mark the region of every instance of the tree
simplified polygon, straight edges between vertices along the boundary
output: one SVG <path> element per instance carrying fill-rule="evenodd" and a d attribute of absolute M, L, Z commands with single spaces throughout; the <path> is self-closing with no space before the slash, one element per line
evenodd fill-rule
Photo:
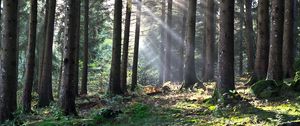
<path fill-rule="evenodd" d="M 203 80 L 206 81 L 213 80 L 214 78 L 214 57 L 215 33 L 214 26 L 215 28 L 214 19 L 214 11 L 215 13 L 214 7 L 215 5 L 213 0 L 206 0 L 205 18 L 206 21 L 204 22 L 206 23 L 205 30 L 205 36 L 206 40 L 205 41 L 206 45 L 205 49 L 206 53 L 204 54 L 206 54 L 205 59 L 206 57 L 205 68 L 205 72 Z"/>
<path fill-rule="evenodd" d="M 234 79 L 234 1 L 232 0 L 223 0 L 221 1 L 220 2 L 220 40 L 218 48 L 219 48 L 219 56 L 218 67 L 219 65 L 218 71 L 219 75 L 218 79 L 215 93 L 217 93 L 216 97 L 219 99 L 224 99 L 224 103 L 230 101 L 226 98 L 229 98 L 228 95 L 232 94 L 231 91 L 235 90 Z"/>
<path fill-rule="evenodd" d="M 269 48 L 270 44 L 269 40 L 270 38 L 269 33 L 270 29 L 269 22 L 270 24 L 269 17 L 269 0 L 259 0 L 258 3 L 258 29 L 256 49 L 256 55 L 255 64 L 254 75 L 255 79 L 260 80 L 265 79 L 267 74 L 268 66 Z"/>
<path fill-rule="evenodd" d="M 165 23 L 164 25 L 165 21 L 166 17 L 165 18 L 166 14 L 166 0 L 162 0 L 161 4 L 162 8 L 162 12 L 161 19 L 163 23 L 159 25 L 162 25 L 160 26 L 161 30 L 160 33 L 161 31 L 161 36 L 160 51 L 160 60 L 161 62 L 159 72 L 160 76 L 159 74 L 159 82 L 161 85 L 164 81 L 164 69 L 165 63 L 164 58 L 165 54 L 165 50 L 166 36 L 164 27 Z"/>
<path fill-rule="evenodd" d="M 294 9 L 295 0 L 285 0 L 285 10 L 284 19 L 285 19 L 284 23 L 284 27 L 283 44 L 282 62 L 283 68 L 283 77 L 285 78 L 289 78 L 293 77 L 293 73 L 294 53 L 294 20 L 295 22 L 294 18 L 295 8 Z"/>
<path fill-rule="evenodd" d="M 35 55 L 36 40 L 37 22 L 37 0 L 31 0 L 30 3 L 30 23 L 29 34 L 29 38 L 27 52 L 27 59 L 25 77 L 24 87 L 23 96 L 23 111 L 26 112 L 26 113 L 31 111 L 31 96 L 33 83 L 34 79 Z"/>
<path fill-rule="evenodd" d="M 121 25 L 122 27 L 122 0 L 115 0 L 114 9 L 114 19 L 113 38 L 113 45 L 112 58 L 110 75 L 109 88 L 109 93 L 112 94 L 122 94 L 122 92 L 120 82 L 120 75 L 121 53 L 121 41 L 122 37 L 121 36 L 122 30 Z"/>
<path fill-rule="evenodd" d="M 125 27 L 124 33 L 123 50 L 122 60 L 121 69 L 121 88 L 124 93 L 127 92 L 127 74 L 128 58 L 128 51 L 129 45 L 130 29 L 130 25 L 132 5 L 132 0 L 127 0 L 126 12 Z"/>
<path fill-rule="evenodd" d="M 89 28 L 88 30 L 89 26 L 89 0 L 84 0 L 84 42 L 83 49 L 84 55 L 83 64 L 82 75 L 82 79 L 81 94 L 87 94 L 87 85 L 88 69 L 89 52 L 88 46 L 89 44 Z"/>
<path fill-rule="evenodd" d="M 49 4 L 48 9 L 49 9 L 47 19 L 45 19 L 47 24 L 46 29 L 46 34 L 43 60 L 42 62 L 43 62 L 41 74 L 40 84 L 39 91 L 39 97 L 38 106 L 40 107 L 44 107 L 49 105 L 50 104 L 50 100 L 53 100 L 52 89 L 52 59 L 53 55 L 52 52 L 53 42 L 54 28 L 55 12 L 56 4 L 56 0 L 50 0 L 48 4 Z"/>
<path fill-rule="evenodd" d="M 181 31 L 181 42 L 179 48 L 179 60 L 176 61 L 180 62 L 178 64 L 178 80 L 179 82 L 183 82 L 183 77 L 184 77 L 183 73 L 184 69 L 184 49 L 186 34 L 186 28 L 187 12 L 188 2 L 185 0 L 180 1 L 182 2 L 182 9 L 181 9 L 183 17 L 182 15 L 182 22 L 181 26 L 182 24 Z"/>
<path fill-rule="evenodd" d="M 137 5 L 136 23 L 135 35 L 134 50 L 133 64 L 132 73 L 132 80 L 131 91 L 134 91 L 137 85 L 137 79 L 138 63 L 138 57 L 139 53 L 137 52 L 139 52 L 140 30 L 141 15 L 142 1 L 140 0 L 138 0 Z"/>
<path fill-rule="evenodd" d="M 18 20 L 17 22 L 18 4 L 18 0 L 3 0 L 3 18 L 2 23 L 3 29 L 2 33 L 1 54 L 0 53 L 1 57 L 0 65 L 1 69 L 0 76 L 1 76 L 0 81 L 0 115 L 0 122 L 2 122 L 8 119 L 12 119 L 13 115 L 13 112 L 16 110 L 17 106 L 17 77 L 18 73 L 17 70 L 18 66 L 17 61 L 18 57 L 17 56 L 17 28 Z"/>
<path fill-rule="evenodd" d="M 237 46 L 239 47 L 239 57 L 238 64 L 239 72 L 238 70 L 239 75 L 242 75 L 243 73 L 243 59 L 244 61 L 243 50 L 244 50 L 243 48 L 244 38 L 243 40 L 244 36 L 244 19 L 245 21 L 244 16 L 244 0 L 240 0 L 239 2 L 240 10 L 240 16 L 241 14 L 240 19 L 240 37 L 241 39 Z"/>
<path fill-rule="evenodd" d="M 246 18 L 245 23 L 246 31 L 245 38 L 246 36 L 247 53 L 247 57 L 248 61 L 247 65 L 248 72 L 252 73 L 254 69 L 254 36 L 253 25 L 252 8 L 252 0 L 246 0 L 245 5 L 246 3 Z"/>
<path fill-rule="evenodd" d="M 76 40 L 75 46 L 76 44 L 75 49 L 75 65 L 74 69 L 75 67 L 74 74 L 74 85 L 75 95 L 77 96 L 79 95 L 78 91 L 79 89 L 78 84 L 79 86 L 79 60 L 80 44 L 80 12 L 81 4 L 81 0 L 77 0 L 76 7 L 77 7 L 76 12 L 77 14 L 76 19 L 76 26 L 77 24 L 76 29 L 77 27 L 76 32 L 75 38 L 76 36 L 75 42 Z"/>
<path fill-rule="evenodd" d="M 271 31 L 270 45 L 269 60 L 267 76 L 267 80 L 271 80 L 282 81 L 283 76 L 282 63 L 282 50 L 283 38 L 283 34 L 284 14 L 284 1 L 282 0 L 272 0 L 272 7 L 271 18 L 272 16 Z"/>
<path fill-rule="evenodd" d="M 195 61 L 194 57 L 195 53 L 195 32 L 196 18 L 197 0 L 190 0 L 188 6 L 189 4 L 188 8 L 187 27 L 187 36 L 185 60 L 184 65 L 185 63 L 184 78 L 184 83 L 183 88 L 192 88 L 194 84 L 198 81 L 196 76 L 195 67 Z"/>
<path fill-rule="evenodd" d="M 170 81 L 171 79 L 171 40 L 172 38 L 171 33 L 167 32 L 166 34 L 166 38 L 165 53 L 165 57 L 164 61 L 165 59 L 164 66 L 164 82 Z M 168 28 L 171 28 L 172 26 L 172 0 L 168 0 L 167 3 L 168 1 L 167 11 L 168 9 L 167 14 L 167 24 Z"/>
<path fill-rule="evenodd" d="M 60 93 L 60 105 L 65 115 L 77 115 L 75 103 L 75 92 L 74 87 L 75 89 L 75 84 L 73 80 L 75 79 L 74 72 L 75 72 L 76 44 L 76 37 L 77 33 L 75 32 L 78 28 L 77 27 L 79 26 L 77 20 L 78 9 L 77 5 L 79 1 L 80 0 L 67 0 L 65 1 L 66 9 L 66 19 L 66 23 L 64 35 L 64 49 L 63 68 L 62 81 L 62 85 Z"/>

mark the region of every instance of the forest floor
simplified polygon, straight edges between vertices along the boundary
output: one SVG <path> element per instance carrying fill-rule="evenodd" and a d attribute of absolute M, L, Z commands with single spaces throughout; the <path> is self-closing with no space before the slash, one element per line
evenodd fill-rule
<path fill-rule="evenodd" d="M 170 125 L 170 126 L 211 125 L 278 125 L 289 122 L 295 122 L 300 121 L 300 93 L 292 92 L 287 92 L 278 97 L 267 100 L 259 100 L 252 96 L 248 88 L 242 85 L 248 79 L 244 78 L 237 78 L 237 92 L 243 97 L 243 101 L 232 106 L 221 107 L 204 102 L 213 94 L 214 83 L 205 84 L 207 89 L 206 91 L 201 90 L 190 92 L 184 92 L 174 91 L 167 93 L 150 96 L 146 95 L 131 96 L 125 97 L 117 96 L 113 98 L 97 94 L 97 93 L 79 97 L 76 101 L 79 117 L 63 117 L 56 104 L 54 104 L 47 108 L 41 109 L 36 109 L 34 114 L 28 115 L 19 114 L 17 119 L 13 123 L 28 125 L 39 125 L 43 126 L 60 125 L 83 125 L 120 126 L 161 126 Z"/>

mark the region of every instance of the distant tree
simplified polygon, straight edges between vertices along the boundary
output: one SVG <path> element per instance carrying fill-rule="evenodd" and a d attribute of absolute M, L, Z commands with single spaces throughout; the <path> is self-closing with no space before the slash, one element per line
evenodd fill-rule
<path fill-rule="evenodd" d="M 83 67 L 82 71 L 81 94 L 87 94 L 87 84 L 88 70 L 89 54 L 89 47 L 88 49 L 89 41 L 89 28 L 88 30 L 89 26 L 89 0 L 84 0 L 84 43 L 83 48 L 84 56 L 83 63 Z"/>
<path fill-rule="evenodd" d="M 198 80 L 196 76 L 195 67 L 195 32 L 196 20 L 197 0 L 190 0 L 188 6 L 189 4 L 188 8 L 187 27 L 187 36 L 185 60 L 184 65 L 185 65 L 184 74 L 184 83 L 183 88 L 189 89 L 187 88 L 193 88 L 194 84 L 198 82 Z"/>
<path fill-rule="evenodd" d="M 31 111 L 31 99 L 32 87 L 34 79 L 35 67 L 35 50 L 36 44 L 37 18 L 37 0 L 30 0 L 30 20 L 29 33 L 29 37 L 27 51 L 27 58 L 25 77 L 24 87 L 23 96 L 23 100 L 22 98 L 23 104 L 23 112 L 25 112 L 26 113 Z"/>
<path fill-rule="evenodd" d="M 252 73 L 254 69 L 254 37 L 253 24 L 252 7 L 252 2 L 254 1 L 250 0 L 246 0 L 245 4 L 246 6 L 246 18 L 245 22 L 246 32 L 245 36 L 246 40 L 247 54 L 247 62 L 248 60 L 247 66 L 248 72 Z"/>
<path fill-rule="evenodd" d="M 164 70 L 165 62 L 164 58 L 165 56 L 165 52 L 166 36 L 164 27 L 165 23 L 164 25 L 166 17 L 166 0 L 162 0 L 161 4 L 162 8 L 161 15 L 161 19 L 163 23 L 161 24 L 160 25 L 161 29 L 160 33 L 161 31 L 161 36 L 160 51 L 160 60 L 161 62 L 159 72 L 160 76 L 159 74 L 159 84 L 162 84 L 164 81 Z"/>
<path fill-rule="evenodd" d="M 238 64 L 239 72 L 238 70 L 239 75 L 242 75 L 243 73 L 243 62 L 244 58 L 243 54 L 244 50 L 244 46 L 243 45 L 244 41 L 243 37 L 244 39 L 244 24 L 245 20 L 244 16 L 245 14 L 244 9 L 245 11 L 244 6 L 244 0 L 240 0 L 239 2 L 240 10 L 240 36 L 241 39 L 237 46 L 238 46 L 239 54 Z"/>
<path fill-rule="evenodd" d="M 137 5 L 136 22 L 135 36 L 134 49 L 133 65 L 132 72 L 132 80 L 131 91 L 134 91 L 137 85 L 137 79 L 138 63 L 139 50 L 140 34 L 140 28 L 141 16 L 142 0 L 138 0 Z"/>
<path fill-rule="evenodd" d="M 166 31 L 166 36 L 165 53 L 165 57 L 164 61 L 165 59 L 164 66 L 164 82 L 171 81 L 171 40 L 172 38 L 171 33 L 167 32 Z M 168 28 L 171 28 L 172 26 L 172 13 L 173 1 L 171 0 L 166 1 L 168 2 L 167 11 L 168 9 L 167 14 L 167 24 Z"/>
<path fill-rule="evenodd" d="M 125 27 L 124 34 L 123 48 L 121 70 L 121 88 L 124 93 L 127 92 L 127 74 L 128 58 L 128 52 L 129 44 L 130 30 L 131 18 L 132 4 L 132 0 L 127 0 L 126 11 Z"/>
<path fill-rule="evenodd" d="M 215 39 L 215 24 L 214 17 L 215 7 L 214 0 L 206 0 L 205 18 L 205 36 L 206 40 L 205 41 L 206 45 L 205 49 L 206 53 L 205 60 L 205 71 L 203 80 L 206 81 L 213 80 L 214 78 L 214 57 Z"/>
<path fill-rule="evenodd" d="M 294 23 L 295 19 L 294 17 L 295 9 L 294 4 L 295 6 L 295 0 L 285 0 L 285 10 L 284 19 L 285 19 L 284 23 L 284 27 L 283 44 L 283 49 L 282 58 L 283 64 L 282 62 L 283 68 L 283 77 L 285 78 L 289 78 L 293 77 L 294 69 L 293 70 L 294 56 L 294 27 L 295 27 Z"/>
<path fill-rule="evenodd" d="M 17 61 L 18 58 L 17 53 L 17 28 L 18 20 L 17 22 L 18 4 L 18 0 L 3 0 L 3 16 L 2 25 L 3 29 L 2 33 L 1 54 L 0 69 L 1 67 L 0 76 L 1 76 L 0 81 L 0 115 L 0 122 L 3 122 L 8 119 L 12 119 L 13 117 L 13 111 L 14 113 L 17 107 L 17 77 L 18 73 L 17 70 L 18 66 Z"/>
<path fill-rule="evenodd" d="M 184 0 L 181 0 L 182 4 L 181 10 L 182 12 L 182 22 L 181 26 L 182 26 L 180 30 L 181 30 L 181 40 L 182 38 L 179 48 L 179 58 L 178 63 L 179 61 L 178 66 L 178 82 L 183 82 L 184 72 L 184 51 L 185 45 L 186 31 L 186 27 L 187 15 L 188 1 Z"/>
<path fill-rule="evenodd" d="M 75 46 L 76 44 L 75 49 L 75 62 L 74 79 L 74 85 L 75 95 L 77 96 L 79 95 L 78 90 L 79 92 L 79 85 L 78 87 L 79 83 L 79 57 L 80 53 L 79 55 L 80 49 L 80 22 L 81 12 L 80 14 L 81 6 L 81 0 L 77 0 L 76 3 L 77 1 L 76 5 L 77 9 L 76 14 L 77 12 L 76 16 L 77 14 L 76 23 L 77 26 L 75 27 L 77 28 L 76 31 L 76 36 L 75 34 L 76 39 L 75 42 L 76 40 Z"/>
<path fill-rule="evenodd" d="M 260 80 L 265 79 L 267 74 L 268 66 L 269 48 L 270 44 L 269 40 L 270 38 L 269 34 L 270 30 L 270 24 L 269 26 L 270 21 L 269 20 L 269 0 L 259 0 L 258 3 L 258 29 L 256 49 L 255 69 L 254 73 L 255 79 Z"/>
<path fill-rule="evenodd" d="M 121 53 L 122 29 L 122 0 L 115 0 L 114 9 L 114 18 L 113 37 L 113 45 L 112 58 L 110 75 L 109 88 L 109 93 L 112 94 L 122 94 L 122 92 L 120 82 L 121 82 L 120 79 L 121 75 L 120 72 L 121 57 Z"/>
<path fill-rule="evenodd" d="M 74 89 L 75 87 L 74 78 L 75 65 L 76 49 L 76 37 L 77 33 L 73 31 L 76 31 L 78 26 L 77 23 L 78 9 L 77 5 L 79 1 L 80 0 L 67 0 L 65 1 L 66 9 L 66 19 L 66 23 L 64 35 L 64 46 L 63 65 L 62 84 L 60 94 L 60 105 L 65 115 L 77 115 L 75 103 L 75 93 Z"/>
<path fill-rule="evenodd" d="M 269 63 L 268 67 L 267 80 L 271 80 L 282 81 L 283 77 L 282 62 L 282 50 L 283 38 L 283 34 L 284 14 L 284 1 L 282 0 L 272 0 L 272 8 L 271 15 L 272 19 L 271 28 L 270 48 L 269 57 Z"/>
<path fill-rule="evenodd" d="M 219 76 L 217 82 L 215 94 L 218 99 L 224 99 L 224 102 L 231 102 L 228 100 L 229 96 L 233 93 L 231 91 L 235 90 L 234 77 L 234 1 L 232 0 L 224 0 L 220 1 L 220 40 L 218 48 L 219 52 L 219 57 L 218 66 L 219 66 L 218 70 Z"/>
<path fill-rule="evenodd" d="M 53 42 L 54 28 L 55 12 L 56 4 L 56 0 L 50 0 L 48 4 L 49 5 L 47 9 L 49 9 L 47 19 L 45 19 L 47 24 L 46 29 L 46 35 L 44 49 L 43 63 L 42 67 L 39 91 L 39 97 L 38 106 L 40 107 L 44 107 L 49 105 L 51 100 L 53 100 L 52 89 L 52 61 L 53 53 L 52 55 Z"/>

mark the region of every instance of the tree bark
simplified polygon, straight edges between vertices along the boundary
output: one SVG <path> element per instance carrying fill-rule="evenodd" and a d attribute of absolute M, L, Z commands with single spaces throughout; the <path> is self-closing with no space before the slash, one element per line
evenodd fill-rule
<path fill-rule="evenodd" d="M 30 3 L 30 21 L 29 38 L 27 50 L 27 59 L 25 77 L 24 87 L 23 96 L 23 112 L 27 113 L 31 111 L 31 100 L 32 94 L 31 96 L 32 91 L 32 87 L 34 79 L 35 67 L 35 54 L 36 40 L 37 22 L 37 0 L 31 0 Z"/>
<path fill-rule="evenodd" d="M 62 81 L 62 85 L 60 93 L 60 105 L 63 111 L 64 115 L 77 115 L 76 109 L 75 106 L 75 92 L 74 87 L 75 89 L 75 83 L 73 83 L 74 77 L 75 68 L 76 42 L 76 37 L 77 33 L 73 31 L 76 31 L 78 26 L 77 23 L 78 9 L 77 5 L 79 1 L 80 0 L 66 0 L 65 4 L 66 6 L 66 15 L 65 19 L 66 23 L 65 30 L 64 35 L 65 33 L 64 40 L 64 51 L 63 68 Z"/>
<path fill-rule="evenodd" d="M 76 26 L 77 24 L 76 29 L 77 27 L 76 32 L 75 40 L 76 38 L 75 42 L 76 40 L 75 47 L 75 61 L 74 80 L 74 84 L 75 88 L 74 86 L 75 94 L 77 96 L 79 96 L 79 91 L 78 93 L 79 87 L 79 60 L 80 44 L 80 12 L 81 4 L 81 0 L 77 0 L 76 7 L 77 7 L 76 12 L 77 13 L 76 20 Z"/>
<path fill-rule="evenodd" d="M 49 106 L 51 100 L 53 100 L 52 89 L 52 56 L 53 56 L 52 52 L 53 42 L 54 28 L 55 12 L 56 4 L 56 0 L 50 0 L 49 3 L 49 10 L 47 20 L 48 20 L 46 25 L 46 38 L 44 52 L 42 69 L 40 86 L 39 93 L 39 97 L 38 106 L 41 107 Z"/>
<path fill-rule="evenodd" d="M 195 53 L 195 32 L 196 18 L 197 0 L 190 0 L 189 3 L 188 9 L 187 26 L 187 36 L 185 62 L 184 79 L 184 83 L 183 88 L 189 89 L 187 88 L 192 88 L 194 84 L 198 81 L 196 76 L 195 67 L 195 57 L 194 59 Z"/>
<path fill-rule="evenodd" d="M 118 94 L 122 94 L 122 92 L 120 82 L 120 75 L 121 69 L 120 71 L 121 57 L 121 42 L 122 36 L 121 38 L 122 30 L 122 0 L 115 0 L 114 9 L 114 19 L 113 38 L 113 47 L 112 58 L 110 75 L 109 88 L 109 93 L 113 95 Z"/>
<path fill-rule="evenodd" d="M 248 63 L 247 64 L 247 68 L 248 72 L 252 73 L 254 69 L 254 36 L 253 25 L 252 8 L 252 0 L 246 0 L 245 5 L 246 3 L 246 19 L 245 23 L 246 29 L 246 35 L 245 33 L 247 48 L 247 59 Z"/>
<path fill-rule="evenodd" d="M 214 1 L 212 0 L 206 0 L 205 18 L 206 25 L 205 30 L 206 46 L 205 51 L 206 51 L 205 55 L 206 53 L 205 59 L 206 57 L 205 68 L 205 72 L 203 80 L 205 81 L 209 81 L 214 80 L 214 56 L 215 34 L 214 11 L 215 13 L 214 6 Z"/>
<path fill-rule="evenodd" d="M 268 62 L 270 43 L 270 32 L 270 28 L 269 24 L 270 24 L 269 18 L 270 20 L 269 13 L 269 0 L 259 0 L 258 3 L 258 32 L 257 43 L 256 48 L 257 48 L 256 52 L 255 69 L 255 77 L 257 80 L 261 80 L 266 78 L 268 67 Z"/>
<path fill-rule="evenodd" d="M 239 75 L 242 75 L 243 73 L 243 67 L 244 69 L 243 65 L 244 55 L 243 57 L 244 47 L 243 45 L 244 41 L 244 19 L 245 21 L 244 14 L 245 16 L 244 9 L 244 0 L 240 0 L 239 3 L 240 1 L 240 16 L 241 14 L 240 19 L 240 37 L 241 39 L 238 46 L 239 48 L 239 58 L 238 62 L 239 72 L 238 71 Z"/>
<path fill-rule="evenodd" d="M 159 72 L 160 76 L 159 74 L 159 84 L 161 84 L 161 86 L 164 82 L 164 73 L 165 59 L 164 61 L 165 52 L 166 36 L 164 27 L 165 23 L 164 25 L 166 18 L 166 0 L 162 0 L 162 12 L 161 19 L 163 23 L 162 23 L 160 27 L 161 29 L 161 36 L 160 51 L 160 63 L 161 61 Z"/>
<path fill-rule="evenodd" d="M 282 66 L 283 64 L 283 77 L 285 78 L 289 78 L 293 77 L 294 73 L 293 65 L 294 61 L 294 26 L 295 28 L 294 23 L 295 19 L 294 18 L 294 10 L 295 0 L 285 0 L 285 9 L 284 20 L 285 18 L 284 26 L 283 45 L 282 62 L 283 60 Z"/>
<path fill-rule="evenodd" d="M 124 92 L 122 93 L 127 93 L 127 74 L 128 58 L 128 51 L 129 45 L 130 29 L 131 18 L 132 4 L 132 0 L 127 0 L 126 11 L 125 28 L 124 33 L 123 50 L 122 60 L 121 69 L 121 90 Z"/>
<path fill-rule="evenodd" d="M 219 65 L 218 71 L 219 75 L 217 83 L 217 89 L 218 97 L 223 99 L 226 98 L 226 95 L 232 94 L 231 91 L 235 90 L 234 79 L 234 1 L 232 0 L 221 0 L 220 3 L 220 33 L 219 52 L 219 56 L 218 67 Z"/>
<path fill-rule="evenodd" d="M 272 0 L 272 10 L 271 15 L 272 19 L 270 44 L 269 61 L 267 77 L 267 80 L 271 80 L 282 81 L 283 77 L 282 62 L 282 50 L 283 38 L 283 34 L 284 14 L 284 1 L 282 0 Z"/>
<path fill-rule="evenodd" d="M 132 80 L 131 91 L 134 91 L 137 85 L 137 79 L 138 63 L 139 50 L 140 34 L 140 28 L 141 16 L 142 0 L 138 0 L 137 5 L 136 23 L 135 37 L 134 50 L 133 64 L 132 73 Z"/>
<path fill-rule="evenodd" d="M 81 94 L 87 94 L 87 84 L 88 78 L 87 80 L 88 76 L 88 69 L 89 55 L 89 51 L 88 47 L 89 43 L 89 35 L 88 31 L 89 33 L 88 27 L 89 29 L 89 0 L 84 0 L 84 11 L 85 9 L 84 16 L 84 49 L 83 47 L 84 53 L 83 66 L 82 75 L 82 79 Z"/>
<path fill-rule="evenodd" d="M 14 113 L 17 107 L 17 74 L 18 76 L 17 70 L 18 66 L 17 61 L 18 57 L 17 52 L 17 28 L 18 20 L 17 22 L 18 4 L 18 0 L 4 0 L 3 3 L 3 20 L 2 24 L 3 28 L 2 37 L 1 57 L 0 66 L 1 68 L 0 77 L 0 122 L 3 122 L 8 119 L 12 119 L 13 117 L 13 111 Z"/>
<path fill-rule="evenodd" d="M 178 66 L 178 80 L 179 82 L 183 82 L 184 74 L 184 49 L 186 34 L 186 26 L 187 16 L 187 12 L 188 2 L 186 0 L 182 0 L 182 2 L 183 6 L 181 10 L 182 10 L 183 15 L 182 19 L 181 36 L 181 44 L 179 48 L 179 58 L 178 63 L 179 61 Z"/>
<path fill-rule="evenodd" d="M 171 40 L 172 38 L 171 33 L 167 32 L 166 33 L 166 41 L 165 52 L 165 56 L 164 73 L 164 82 L 171 81 Z M 167 24 L 168 28 L 171 28 L 172 26 L 172 0 L 170 0 L 166 1 L 168 2 L 167 11 L 168 9 L 167 16 Z"/>

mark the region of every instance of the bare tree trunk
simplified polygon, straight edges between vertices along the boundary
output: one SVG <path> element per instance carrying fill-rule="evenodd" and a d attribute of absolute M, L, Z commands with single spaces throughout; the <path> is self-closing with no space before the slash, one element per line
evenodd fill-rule
<path fill-rule="evenodd" d="M 114 95 L 115 94 L 122 94 L 122 92 L 120 82 L 120 73 L 121 55 L 121 51 L 122 27 L 122 0 L 115 0 L 114 9 L 114 19 L 113 38 L 113 47 L 112 58 L 111 67 L 110 78 L 109 89 L 109 93 Z"/>
<path fill-rule="evenodd" d="M 82 74 L 82 79 L 81 94 L 87 94 L 87 82 L 88 78 L 87 80 L 88 74 L 88 66 L 89 52 L 88 48 L 89 42 L 89 35 L 88 31 L 89 25 L 89 0 L 84 0 L 84 11 L 85 9 L 84 18 L 84 49 L 83 47 L 84 53 L 83 67 Z"/>
<path fill-rule="evenodd" d="M 128 51 L 129 45 L 130 29 L 131 14 L 132 8 L 131 10 L 132 6 L 132 0 L 127 0 L 126 12 L 125 27 L 124 34 L 123 51 L 122 59 L 121 70 L 121 88 L 123 92 L 123 93 L 127 93 L 127 74 L 128 58 Z"/>
<path fill-rule="evenodd" d="M 74 85 L 75 95 L 77 96 L 79 95 L 78 91 L 79 89 L 78 84 L 79 86 L 79 60 L 80 44 L 80 16 L 81 0 L 78 0 L 76 4 L 77 9 L 75 10 L 77 10 L 76 23 L 77 27 L 76 25 L 77 30 L 76 28 L 76 34 L 75 39 L 76 37 L 75 50 L 75 62 L 74 79 Z"/>
<path fill-rule="evenodd" d="M 181 44 L 179 48 L 179 54 L 180 54 L 178 62 L 179 62 L 179 63 L 178 70 L 179 68 L 178 75 L 178 80 L 179 82 L 183 82 L 184 74 L 184 49 L 185 45 L 186 31 L 186 26 L 187 16 L 187 12 L 188 2 L 186 0 L 182 0 L 183 8 L 182 6 L 183 15 L 182 20 L 181 35 L 182 41 L 181 39 Z"/>
<path fill-rule="evenodd" d="M 293 65 L 294 63 L 294 26 L 295 28 L 294 23 L 295 19 L 294 18 L 294 10 L 295 0 L 285 0 L 285 11 L 284 20 L 285 18 L 284 26 L 283 45 L 282 62 L 283 60 L 283 77 L 285 78 L 289 78 L 293 77 L 294 73 Z"/>
<path fill-rule="evenodd" d="M 270 20 L 269 13 L 269 0 L 259 0 L 258 3 L 258 32 L 257 43 L 256 48 L 257 48 L 256 52 L 255 69 L 255 79 L 260 80 L 265 79 L 267 74 L 268 66 L 268 65 L 270 42 L 269 43 L 270 38 L 269 33 L 270 35 L 270 29 L 269 22 L 270 24 L 269 18 Z"/>
<path fill-rule="evenodd" d="M 132 73 L 132 80 L 131 91 L 134 91 L 137 85 L 137 79 L 138 63 L 139 48 L 140 36 L 140 29 L 141 15 L 142 1 L 140 0 L 138 0 L 137 6 L 136 23 L 135 37 L 134 50 L 133 64 Z"/>
<path fill-rule="evenodd" d="M 239 75 L 242 75 L 243 73 L 243 61 L 244 59 L 243 54 L 244 46 L 243 48 L 244 38 L 244 19 L 245 21 L 244 14 L 245 16 L 244 9 L 244 0 L 240 0 L 239 3 L 240 1 L 240 16 L 241 14 L 240 19 L 240 37 L 241 39 L 238 46 L 239 48 L 239 64 L 238 62 L 239 70 Z"/>
<path fill-rule="evenodd" d="M 272 19 L 270 44 L 269 61 L 267 77 L 268 80 L 271 80 L 282 81 L 283 77 L 282 62 L 282 50 L 283 38 L 283 34 L 284 14 L 284 1 L 282 0 L 272 0 L 272 11 L 271 15 Z"/>
<path fill-rule="evenodd" d="M 214 55 L 215 37 L 215 33 L 214 12 L 214 1 L 212 0 L 206 0 L 206 7 L 205 11 L 206 19 L 205 18 L 206 26 L 206 36 L 205 34 L 206 42 L 206 49 L 205 47 L 206 53 L 205 68 L 205 72 L 203 80 L 206 81 L 214 80 Z"/>
<path fill-rule="evenodd" d="M 160 74 L 159 79 L 159 84 L 165 83 L 164 82 L 164 73 L 165 59 L 164 61 L 165 52 L 166 36 L 164 27 L 165 23 L 164 25 L 166 17 L 166 0 L 162 0 L 162 12 L 161 19 L 163 23 L 162 23 L 160 27 L 161 27 L 161 36 L 160 51 L 160 63 L 161 61 L 159 73 Z"/>
<path fill-rule="evenodd" d="M 165 53 L 165 57 L 164 72 L 164 82 L 171 81 L 171 42 L 172 38 L 171 33 L 167 32 L 166 33 L 166 37 L 167 35 L 166 40 Z M 171 28 L 172 26 L 172 0 L 168 0 L 168 7 L 167 11 L 168 9 L 167 16 L 167 24 L 168 28 Z"/>
<path fill-rule="evenodd" d="M 66 23 L 64 35 L 64 51 L 63 68 L 62 81 L 62 85 L 60 93 L 60 105 L 65 115 L 77 115 L 76 109 L 75 106 L 75 92 L 74 87 L 75 89 L 75 83 L 73 83 L 75 78 L 74 74 L 75 70 L 76 44 L 76 37 L 74 37 L 78 34 L 75 32 L 78 28 L 77 22 L 78 10 L 77 3 L 78 5 L 79 0 L 67 0 L 66 2 L 65 0 L 66 9 Z"/>
<path fill-rule="evenodd" d="M 30 3 L 30 21 L 29 38 L 27 52 L 27 59 L 25 77 L 24 87 L 23 96 L 23 112 L 25 112 L 26 113 L 31 111 L 31 101 L 32 97 L 31 92 L 32 94 L 32 87 L 34 79 L 35 57 L 36 38 L 37 24 L 37 0 L 31 0 Z"/>
<path fill-rule="evenodd" d="M 56 0 L 50 0 L 49 5 L 49 10 L 47 20 L 48 20 L 46 25 L 47 30 L 46 31 L 46 37 L 43 60 L 43 65 L 42 69 L 40 86 L 39 93 L 39 97 L 38 106 L 41 107 L 49 106 L 51 100 L 53 100 L 52 89 L 52 55 L 53 40 L 54 28 L 55 12 L 56 4 Z"/>
<path fill-rule="evenodd" d="M 254 69 L 254 36 L 253 25 L 252 8 L 252 0 L 246 0 L 245 5 L 246 3 L 246 19 L 245 23 L 246 21 L 245 27 L 246 25 L 246 35 L 245 33 L 247 48 L 247 57 L 248 65 L 247 63 L 248 67 L 247 65 L 248 72 L 252 73 Z"/>
<path fill-rule="evenodd" d="M 14 113 L 17 107 L 17 94 L 16 96 L 17 88 L 17 74 L 18 76 L 17 70 L 18 66 L 17 61 L 18 57 L 17 52 L 17 28 L 18 20 L 17 22 L 18 4 L 18 0 L 4 0 L 3 3 L 3 20 L 2 24 L 3 28 L 2 36 L 2 44 L 1 42 L 2 48 L 0 65 L 1 69 L 0 76 L 1 76 L 0 81 L 0 122 L 3 122 L 8 119 L 12 119 L 13 117 L 13 111 Z"/>

